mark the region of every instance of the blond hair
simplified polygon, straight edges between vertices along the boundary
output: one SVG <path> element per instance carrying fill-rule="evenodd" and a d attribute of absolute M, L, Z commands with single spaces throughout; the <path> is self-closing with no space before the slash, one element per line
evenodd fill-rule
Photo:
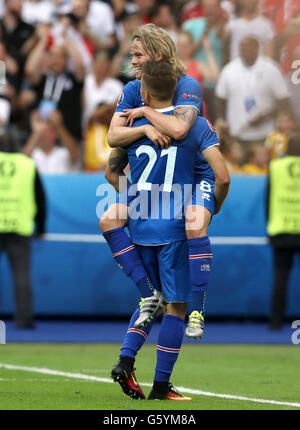
<path fill-rule="evenodd" d="M 147 24 L 140 27 L 133 33 L 132 38 L 132 43 L 136 38 L 140 41 L 144 50 L 145 50 L 152 60 L 157 61 L 159 58 L 168 62 L 172 65 L 177 79 L 182 75 L 186 73 L 186 70 L 183 64 L 178 57 L 176 52 L 176 48 L 174 43 L 167 31 L 163 29 L 152 24 Z"/>

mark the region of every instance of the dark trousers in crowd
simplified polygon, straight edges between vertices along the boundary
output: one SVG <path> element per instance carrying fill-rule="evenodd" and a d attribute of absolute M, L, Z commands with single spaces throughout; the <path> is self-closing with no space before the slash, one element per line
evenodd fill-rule
<path fill-rule="evenodd" d="M 34 322 L 32 306 L 32 294 L 30 274 L 30 242 L 31 238 L 14 234 L 0 234 L 0 254 L 4 252 L 7 254 L 10 264 L 12 272 L 14 284 L 15 304 L 14 320 L 17 327 L 22 328 L 31 328 L 34 326 Z M 1 288 L 5 288 L 4 284 Z"/>
<path fill-rule="evenodd" d="M 284 314 L 286 309 L 287 294 L 287 290 L 289 278 L 290 273 L 292 269 L 295 255 L 300 252 L 300 247 L 273 247 L 273 263 L 274 267 L 273 271 L 274 277 L 274 283 L 271 301 L 270 329 L 280 329 L 282 326 L 284 318 Z"/>

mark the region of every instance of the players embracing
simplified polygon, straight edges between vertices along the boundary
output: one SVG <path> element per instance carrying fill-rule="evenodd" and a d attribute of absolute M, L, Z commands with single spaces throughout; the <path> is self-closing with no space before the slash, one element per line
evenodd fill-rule
<path fill-rule="evenodd" d="M 227 194 L 230 180 L 223 158 L 217 147 L 218 143 L 216 133 L 208 121 L 202 118 L 201 88 L 196 81 L 184 74 L 184 69 L 177 57 L 174 44 L 165 31 L 150 24 L 137 30 L 133 37 L 131 49 L 132 63 L 136 70 L 136 79 L 125 86 L 109 129 L 108 142 L 113 148 L 105 176 L 118 190 L 119 176 L 124 175 L 123 170 L 129 158 L 133 183 L 140 185 L 140 190 L 150 191 L 151 183 L 163 185 L 167 180 L 174 184 L 193 184 L 191 199 L 188 203 L 182 201 L 187 222 L 171 220 L 163 228 L 155 227 L 155 220 L 129 221 L 128 225 L 135 246 L 123 229 L 127 222 L 128 207 L 121 202 L 110 208 L 100 221 L 100 226 L 117 262 L 121 265 L 126 274 L 134 280 L 143 298 L 141 307 L 133 316 L 122 347 L 120 359 L 111 374 L 119 382 L 124 392 L 132 397 L 143 396 L 134 376 L 133 365 L 135 356 L 147 337 L 157 310 L 163 303 L 164 296 L 167 303 L 158 341 L 156 374 L 150 398 L 170 398 L 185 399 L 169 387 L 169 379 L 179 352 L 184 332 L 184 320 L 187 303 L 190 299 L 188 277 L 192 283 L 194 311 L 190 314 L 186 335 L 190 337 L 202 337 L 204 326 L 203 309 L 210 270 L 212 255 L 207 229 L 213 215 L 219 211 Z M 140 80 L 143 76 L 143 67 L 145 63 L 150 77 L 141 95 Z M 171 95 L 163 92 L 162 81 L 167 78 L 164 85 L 167 89 L 168 75 L 170 83 L 174 79 L 174 88 Z M 152 230 L 152 241 L 139 233 Z M 155 61 L 158 69 L 162 63 L 165 68 L 164 77 L 155 67 Z M 170 275 L 170 266 L 177 272 Z M 174 111 L 170 112 L 170 104 L 174 106 Z M 153 261 L 159 262 L 157 268 Z M 121 216 L 115 217 L 116 212 Z M 155 79 L 158 83 L 155 88 Z"/>

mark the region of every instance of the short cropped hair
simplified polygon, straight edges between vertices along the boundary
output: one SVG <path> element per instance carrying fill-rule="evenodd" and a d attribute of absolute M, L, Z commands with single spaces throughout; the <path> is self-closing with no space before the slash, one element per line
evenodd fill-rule
<path fill-rule="evenodd" d="M 161 101 L 166 101 L 172 99 L 177 82 L 174 70 L 172 66 L 169 62 L 161 60 L 162 61 L 148 61 L 144 64 L 142 77 L 143 87 L 150 92 L 150 93 L 156 100 Z"/>

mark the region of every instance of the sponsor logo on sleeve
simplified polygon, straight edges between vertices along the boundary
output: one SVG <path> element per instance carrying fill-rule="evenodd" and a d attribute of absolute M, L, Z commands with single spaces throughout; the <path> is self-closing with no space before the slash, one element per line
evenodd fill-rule
<path fill-rule="evenodd" d="M 192 100 L 198 102 L 199 102 L 199 97 L 196 95 L 191 93 L 185 92 L 183 94 L 182 92 L 182 97 L 183 99 Z"/>

